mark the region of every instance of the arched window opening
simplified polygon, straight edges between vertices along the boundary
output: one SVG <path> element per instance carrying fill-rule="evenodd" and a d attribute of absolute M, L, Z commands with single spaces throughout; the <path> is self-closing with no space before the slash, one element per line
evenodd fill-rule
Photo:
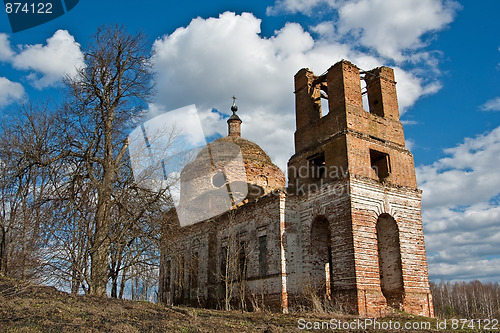
<path fill-rule="evenodd" d="M 376 225 L 377 237 L 380 278 L 381 290 L 389 306 L 398 308 L 403 300 L 403 291 L 404 293 L 402 271 L 401 254 L 399 238 L 399 231 L 396 222 L 393 217 L 388 214 L 381 214 Z"/>
<path fill-rule="evenodd" d="M 331 299 L 332 270 L 332 262 L 330 237 L 331 235 L 328 220 L 323 217 L 322 218 L 318 218 L 313 222 L 311 230 L 311 261 L 312 265 L 311 272 L 311 282 L 314 289 L 321 295 L 325 295 Z"/>

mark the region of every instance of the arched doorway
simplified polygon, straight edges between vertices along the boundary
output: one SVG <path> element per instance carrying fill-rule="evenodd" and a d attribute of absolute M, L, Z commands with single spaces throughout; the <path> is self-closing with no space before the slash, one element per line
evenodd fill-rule
<path fill-rule="evenodd" d="M 390 214 L 383 214 L 379 216 L 376 227 L 377 235 L 378 253 L 380 276 L 380 281 L 382 292 L 387 301 L 388 306 L 399 307 L 403 300 L 403 291 L 404 293 L 402 271 L 401 254 L 399 238 L 399 230 L 395 220 Z"/>
<path fill-rule="evenodd" d="M 311 283 L 313 287 L 318 293 L 320 295 L 326 295 L 329 299 L 331 296 L 332 271 L 331 240 L 331 234 L 328 220 L 324 217 L 318 217 L 313 221 L 311 229 Z"/>

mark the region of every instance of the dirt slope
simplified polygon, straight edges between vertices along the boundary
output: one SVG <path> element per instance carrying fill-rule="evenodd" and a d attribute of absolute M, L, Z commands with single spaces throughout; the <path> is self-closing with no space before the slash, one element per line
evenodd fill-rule
<path fill-rule="evenodd" d="M 298 328 L 298 319 L 305 318 L 309 321 L 329 321 L 333 316 L 332 314 L 303 314 L 285 315 L 265 312 L 243 313 L 236 311 L 231 312 L 192 308 L 168 307 L 147 302 L 138 302 L 87 296 L 75 296 L 59 291 L 53 287 L 39 286 L 0 277 L 0 332 L 120 332 L 124 333 L 141 332 L 215 332 L 219 333 L 232 332 L 262 332 L 268 333 L 309 331 Z M 356 317 L 334 316 L 346 321 L 353 321 Z M 411 317 L 403 316 L 396 319 L 402 322 L 411 320 Z M 331 330 L 312 330 L 316 332 L 333 331 Z"/>

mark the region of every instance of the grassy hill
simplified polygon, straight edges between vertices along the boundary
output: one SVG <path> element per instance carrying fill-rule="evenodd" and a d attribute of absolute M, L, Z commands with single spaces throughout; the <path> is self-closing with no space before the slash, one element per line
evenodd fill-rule
<path fill-rule="evenodd" d="M 170 307 L 151 303 L 120 300 L 89 296 L 75 296 L 59 291 L 53 287 L 39 286 L 6 278 L 0 276 L 0 332 L 119 332 L 123 333 L 144 332 L 215 332 L 219 333 L 232 332 L 259 332 L 268 333 L 309 331 L 298 328 L 298 319 L 305 318 L 309 321 L 328 321 L 332 318 L 353 321 L 356 317 L 339 315 L 302 313 L 287 315 L 265 312 L 243 313 L 236 311 L 221 311 L 205 309 Z M 402 322 L 428 320 L 405 315 L 399 315 L 384 319 L 384 321 L 395 320 Z M 414 332 L 428 332 L 431 330 L 417 330 Z M 314 330 L 314 332 L 329 331 L 333 330 Z"/>

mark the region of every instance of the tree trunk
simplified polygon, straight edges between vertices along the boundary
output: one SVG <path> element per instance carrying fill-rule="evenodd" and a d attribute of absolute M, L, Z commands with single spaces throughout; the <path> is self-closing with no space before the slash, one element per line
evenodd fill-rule
<path fill-rule="evenodd" d="M 76 264 L 73 264 L 73 266 L 71 269 L 71 294 L 75 295 L 79 292 L 78 291 L 80 285 L 77 274 L 78 275 L 76 267 L 74 265 Z"/>
<path fill-rule="evenodd" d="M 102 296 L 106 295 L 106 288 L 109 275 L 108 272 L 108 255 L 110 243 L 109 237 L 110 211 L 112 196 L 112 187 L 114 176 L 116 171 L 113 164 L 112 133 L 113 111 L 103 112 L 104 130 L 104 152 L 103 175 L 102 183 L 99 189 L 98 207 L 95 219 L 95 227 L 94 240 L 92 252 L 91 273 L 91 277 L 93 288 L 92 294 Z"/>
<path fill-rule="evenodd" d="M 111 297 L 113 298 L 117 298 L 118 292 L 118 280 L 120 272 L 121 260 L 118 260 L 112 267 L 110 271 L 111 281 L 112 281 L 111 290 Z"/>
<path fill-rule="evenodd" d="M 112 281 L 111 292 L 111 298 L 117 298 L 118 278 L 118 274 L 117 274 L 114 272 L 113 272 L 111 277 Z"/>
<path fill-rule="evenodd" d="M 91 254 L 91 294 L 102 296 L 106 295 L 106 287 L 108 279 L 108 256 L 109 244 L 108 231 L 109 227 L 108 220 L 109 211 L 107 207 L 110 199 L 110 195 L 106 195 L 109 199 L 101 198 L 98 200 L 101 201 L 96 215 L 95 224 L 94 240 L 92 245 Z"/>
<path fill-rule="evenodd" d="M 6 274 L 7 259 L 6 242 L 6 232 L 4 227 L 0 225 L 0 274 Z"/>
<path fill-rule="evenodd" d="M 125 287 L 126 277 L 127 270 L 125 267 L 122 271 L 122 277 L 120 286 L 119 299 L 122 299 L 123 297 Z"/>

